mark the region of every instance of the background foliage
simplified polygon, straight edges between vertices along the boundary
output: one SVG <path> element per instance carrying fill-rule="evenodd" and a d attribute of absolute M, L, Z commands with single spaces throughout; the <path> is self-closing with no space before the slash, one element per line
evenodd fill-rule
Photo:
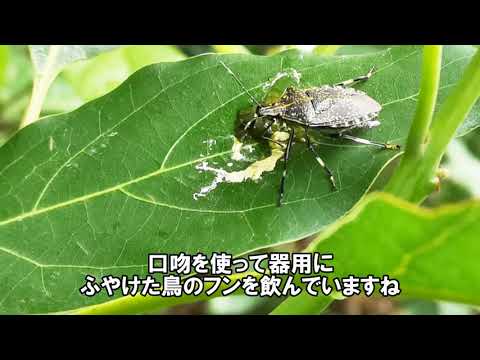
<path fill-rule="evenodd" d="M 357 254 L 360 259 L 352 259 L 347 271 L 400 271 L 407 289 L 411 289 L 412 298 L 394 300 L 357 298 L 335 302 L 324 311 L 333 313 L 473 313 L 480 300 L 479 289 L 472 287 L 480 273 L 475 256 L 479 254 L 474 238 L 478 207 L 475 202 L 460 205 L 447 213 L 426 211 L 389 198 L 373 196 L 363 210 L 352 211 L 349 226 L 328 229 L 321 235 L 327 240 L 315 243 L 323 250 L 334 244 L 335 254 Z M 41 107 L 41 116 L 65 113 L 25 129 L 19 139 L 30 143 L 35 136 L 47 138 L 56 131 L 70 130 L 73 123 L 77 133 L 92 126 L 89 108 L 97 115 L 103 101 L 112 100 L 111 112 L 121 114 L 122 109 L 115 110 L 131 96 L 131 85 L 135 88 L 134 103 L 141 103 L 142 97 L 159 84 L 147 84 L 153 73 L 165 74 L 163 86 L 168 87 L 168 81 L 179 81 L 173 75 L 178 67 L 176 62 L 205 52 L 272 55 L 296 46 L 206 46 L 126 46 L 104 52 L 87 60 L 63 63 L 53 78 Z M 309 66 L 325 66 L 324 70 L 302 77 L 303 84 L 329 83 L 366 72 L 372 62 L 390 67 L 362 88 L 385 105 L 382 128 L 370 134 L 374 138 L 403 142 L 414 114 L 420 74 L 421 51 L 406 47 L 390 51 L 388 46 L 328 46 L 302 48 L 302 61 L 311 62 Z M 326 158 L 335 163 L 349 162 L 352 174 L 341 172 L 346 184 L 356 171 L 362 172 L 367 161 L 372 174 L 364 174 L 365 183 L 353 182 L 352 194 L 344 198 L 333 197 L 331 202 L 341 206 L 324 205 L 318 209 L 336 209 L 330 218 L 325 211 L 319 218 L 325 222 L 297 223 L 288 235 L 281 227 L 282 241 L 271 225 L 268 230 L 261 230 L 262 222 L 252 222 L 258 238 L 242 239 L 231 236 L 231 246 L 221 248 L 239 253 L 275 244 L 274 250 L 302 250 L 312 238 L 282 245 L 284 241 L 301 239 L 316 232 L 352 207 L 393 154 L 376 154 L 367 149 L 345 147 L 342 157 L 327 153 Z M 450 143 L 442 165 L 451 175 L 441 183 L 441 191 L 431 194 L 422 205 L 428 208 L 475 198 L 479 194 L 478 181 L 480 148 L 477 127 L 479 112 L 476 107 L 460 131 L 469 134 Z M 32 87 L 38 73 L 32 65 L 28 49 L 20 46 L 0 46 L 0 145 L 15 133 L 28 112 Z M 40 268 L 35 281 L 16 287 L 24 296 L 3 301 L 3 312 L 39 312 L 65 310 L 82 306 L 69 296 L 75 288 L 54 287 L 60 277 L 67 279 L 78 275 L 76 271 L 61 272 L 56 268 Z M 157 311 L 199 313 L 269 313 L 284 299 L 253 299 L 241 296 L 230 296 L 192 305 L 152 304 L 134 311 Z M 449 87 L 455 83 L 474 52 L 470 47 L 445 48 L 439 97 L 440 104 L 449 93 Z M 274 69 L 279 58 L 292 68 L 302 67 L 288 51 L 275 57 L 255 60 L 255 66 L 271 69 L 269 73 L 252 71 L 247 65 L 234 67 L 238 56 L 225 57 L 249 88 L 272 77 L 282 68 Z M 192 107 L 178 101 L 179 93 L 167 92 L 163 106 L 156 111 L 164 115 L 179 112 L 191 122 L 197 119 Z M 15 288 L 22 277 L 32 271 L 26 264 L 4 258 L 5 289 Z M 332 299 L 326 299 L 325 305 L 287 299 L 275 312 L 280 313 L 317 313 L 326 308 Z M 240 108 L 248 105 L 248 98 L 244 97 L 235 102 L 215 119 L 220 124 L 216 131 L 199 133 L 198 142 L 207 135 L 215 138 L 228 132 L 229 122 L 221 124 L 222 119 L 229 119 Z M 198 79 L 198 84 L 214 80 L 223 85 L 225 98 L 240 90 L 226 74 L 206 72 L 206 79 Z M 376 180 L 373 189 L 382 189 L 395 169 L 396 161 L 392 161 Z M 447 267 L 465 275 L 465 283 L 458 284 L 458 276 L 453 276 L 448 283 L 434 271 Z M 25 248 L 42 250 L 42 225 L 34 222 L 28 233 L 38 232 L 39 237 Z M 207 220 L 221 234 L 239 220 L 219 226 L 225 220 Z M 6 155 L 25 145 L 13 138 L 0 154 Z M 207 156 L 229 150 L 230 139 L 212 149 L 205 149 Z M 58 226 L 65 227 L 65 234 L 72 233 L 73 222 L 64 217 L 57 217 Z M 197 71 L 212 64 L 193 59 L 190 70 L 182 67 L 182 71 Z M 275 179 L 267 179 L 263 197 L 275 194 Z M 392 223 L 392 234 L 381 233 L 375 223 Z M 131 210 L 145 217 L 149 217 L 148 206 L 135 205 Z M 376 254 L 385 264 L 364 262 L 365 254 Z M 128 80 L 129 76 L 145 66 L 161 62 L 172 62 L 171 66 L 165 65 L 142 70 Z M 142 189 L 128 188 L 126 194 L 148 199 Z M 327 189 L 327 183 L 321 176 L 314 179 L 315 189 Z M 198 244 L 180 243 L 173 251 L 198 248 Z M 408 238 L 394 239 L 407 226 L 413 228 Z M 95 215 L 106 205 L 99 203 L 90 209 L 94 219 L 102 215 Z M 343 64 L 335 64 L 339 55 L 360 55 L 357 59 L 347 57 Z M 310 218 L 299 207 L 294 209 L 299 221 Z M 296 172 L 313 167 L 313 161 L 299 164 Z M 302 179 L 295 177 L 295 189 L 305 189 Z M 63 196 L 56 194 L 44 204 L 50 206 Z M 209 175 L 205 173 L 196 187 L 209 183 Z M 41 262 L 57 259 L 60 254 L 53 251 L 50 258 L 46 255 Z M 139 138 L 148 139 L 151 128 L 137 134 Z M 15 205 L 3 209 L 4 214 L 15 214 Z M 245 196 L 255 190 L 255 186 L 245 186 Z M 15 232 L 3 232 L 4 236 L 20 236 L 17 228 Z M 165 158 L 153 160 L 152 168 L 157 167 Z M 206 100 L 205 104 L 206 112 L 215 107 Z M 19 177 L 28 176 L 29 171 L 18 170 Z M 227 191 L 218 196 L 218 201 L 230 196 Z M 178 161 L 184 158 L 188 161 L 190 154 L 183 152 Z M 157 116 L 151 112 L 143 112 L 143 116 Z M 199 175 L 184 173 L 185 179 Z M 111 311 L 133 311 L 120 307 Z M 85 104 L 84 110 L 69 113 Z M 76 250 L 70 257 L 83 256 Z M 60 235 L 57 247 L 66 239 Z M 180 92 L 188 93 L 189 83 Z M 459 258 L 463 259 L 460 266 L 455 266 Z M 79 238 L 74 237 L 69 239 L 74 244 Z M 309 52 L 322 56 L 321 61 Z M 431 246 L 436 250 L 429 258 Z M 31 158 L 37 165 L 40 158 Z M 146 146 L 158 146 L 147 141 Z M 207 218 L 203 217 L 197 221 L 205 222 Z M 300 152 L 297 162 L 304 157 Z M 99 169 L 89 168 L 94 174 Z M 252 227 L 250 219 L 245 224 Z M 93 224 L 100 229 L 103 224 Z M 98 98 L 114 90 L 104 98 Z M 352 239 L 348 244 L 343 239 Z M 429 286 L 435 288 L 428 293 Z M 211 244 L 211 249 L 219 248 Z"/>

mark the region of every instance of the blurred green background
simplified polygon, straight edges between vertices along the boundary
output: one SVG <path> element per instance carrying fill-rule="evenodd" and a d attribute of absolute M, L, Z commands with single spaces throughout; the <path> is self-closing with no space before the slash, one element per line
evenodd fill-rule
<path fill-rule="evenodd" d="M 159 45 L 141 46 L 122 46 L 115 50 L 103 53 L 91 59 L 74 63 L 63 70 L 51 86 L 41 112 L 42 116 L 71 111 L 85 103 L 107 93 L 115 88 L 134 72 L 144 66 L 157 62 L 176 61 L 204 53 L 216 53 L 236 52 L 269 55 L 291 47 L 296 47 L 303 51 L 312 51 L 325 56 L 356 54 L 382 50 L 387 46 L 337 46 L 333 45 L 311 46 L 273 45 L 185 45 L 173 46 Z M 32 89 L 33 71 L 27 46 L 17 45 L 0 45 L 0 147 L 14 133 L 18 130 L 20 122 L 28 104 Z M 480 196 L 480 148 L 480 128 L 451 143 L 442 167 L 448 171 L 448 178 L 442 182 L 441 190 L 428 198 L 424 206 L 433 207 L 443 204 L 455 202 Z M 325 314 L 478 314 L 479 310 L 469 306 L 440 302 L 416 301 L 402 301 L 386 299 L 369 299 L 362 297 L 357 297 L 334 303 Z M 253 298 L 245 296 L 230 296 L 196 304 L 175 307 L 166 312 L 177 314 L 265 314 L 272 310 L 282 299 Z M 381 175 L 373 188 L 380 189 L 396 166 L 393 162 Z M 302 250 L 308 243 L 308 238 L 301 241 L 281 247 L 282 250 Z"/>

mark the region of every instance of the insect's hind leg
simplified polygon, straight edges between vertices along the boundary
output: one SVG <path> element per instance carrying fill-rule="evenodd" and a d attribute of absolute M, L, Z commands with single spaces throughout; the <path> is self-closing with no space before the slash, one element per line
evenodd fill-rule
<path fill-rule="evenodd" d="M 281 206 L 285 191 L 285 181 L 287 176 L 288 162 L 294 137 L 295 137 L 295 131 L 293 128 L 289 128 L 289 137 L 286 148 L 284 154 L 284 167 L 280 184 L 279 191 L 279 195 L 278 199 L 277 206 Z"/>
<path fill-rule="evenodd" d="M 400 145 L 394 144 L 382 143 L 376 142 L 369 140 L 356 137 L 347 134 L 341 133 L 336 136 L 350 140 L 357 143 L 367 145 L 371 145 L 383 148 L 384 149 L 394 150 L 398 150 L 400 149 Z"/>
<path fill-rule="evenodd" d="M 337 189 L 334 178 L 332 172 L 321 158 L 314 148 L 311 141 L 310 142 L 310 138 L 307 134 L 305 137 L 306 141 L 306 144 L 308 148 L 312 153 L 319 164 L 325 171 L 329 177 L 329 180 L 334 190 L 338 190 Z"/>
<path fill-rule="evenodd" d="M 351 79 L 335 84 L 335 86 L 344 86 L 342 87 L 350 86 L 354 85 L 360 82 L 369 80 L 374 73 L 375 69 L 373 66 L 371 69 L 366 75 L 357 77 L 353 79 Z"/>

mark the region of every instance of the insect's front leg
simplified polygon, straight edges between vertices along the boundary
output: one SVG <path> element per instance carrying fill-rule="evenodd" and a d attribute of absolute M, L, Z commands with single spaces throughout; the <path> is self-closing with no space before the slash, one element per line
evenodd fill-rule
<path fill-rule="evenodd" d="M 287 176 L 288 162 L 291 149 L 295 135 L 295 131 L 292 127 L 288 129 L 289 134 L 289 138 L 287 144 L 284 154 L 284 168 L 280 184 L 278 201 L 277 206 L 281 206 L 285 191 L 285 181 Z"/>
<path fill-rule="evenodd" d="M 269 123 L 265 128 L 261 136 L 262 139 L 270 141 L 275 143 L 283 148 L 285 145 L 275 140 L 270 137 L 266 136 L 269 131 L 271 131 L 272 125 L 273 125 L 275 120 L 273 119 L 271 119 Z"/>
<path fill-rule="evenodd" d="M 382 143 L 376 142 L 369 140 L 356 137 L 344 133 L 341 133 L 337 134 L 332 136 L 334 136 L 344 138 L 360 144 L 369 145 L 380 147 L 384 149 L 394 150 L 398 150 L 400 149 L 400 145 L 394 144 Z"/>
<path fill-rule="evenodd" d="M 372 67 L 372 68 L 366 75 L 357 77 L 353 79 L 351 79 L 335 84 L 335 86 L 342 86 L 344 87 L 354 85 L 360 82 L 369 80 L 374 73 L 374 67 Z"/>
<path fill-rule="evenodd" d="M 265 131 L 263 129 L 259 129 L 258 126 L 263 127 L 262 125 L 269 121 L 266 117 L 254 117 L 250 118 L 248 112 L 244 120 L 242 119 L 240 120 L 240 124 L 237 129 L 237 136 L 241 142 L 244 142 L 247 136 L 254 136 L 262 138 L 265 133 L 271 125 L 271 121 Z"/>

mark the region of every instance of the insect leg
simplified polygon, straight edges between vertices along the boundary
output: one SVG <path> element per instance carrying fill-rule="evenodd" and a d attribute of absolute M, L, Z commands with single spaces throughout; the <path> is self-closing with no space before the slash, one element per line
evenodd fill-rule
<path fill-rule="evenodd" d="M 254 127 L 257 119 L 255 118 L 252 119 L 248 121 L 247 121 L 239 126 L 238 135 L 240 142 L 244 142 L 246 137 L 247 137 L 249 129 Z"/>
<path fill-rule="evenodd" d="M 254 126 L 255 123 L 257 119 L 255 119 L 255 118 L 251 120 L 246 123 L 243 129 L 245 131 L 247 131 L 250 127 Z"/>
<path fill-rule="evenodd" d="M 333 175 L 333 174 L 330 169 L 329 169 L 321 158 L 316 151 L 312 145 L 312 143 L 308 134 L 308 131 L 310 128 L 308 120 L 305 129 L 305 137 L 307 146 L 309 149 L 313 154 L 316 160 L 325 171 L 327 174 L 334 190 L 336 190 L 337 189 Z"/>
<path fill-rule="evenodd" d="M 291 148 L 295 134 L 294 128 L 290 128 L 289 131 L 290 135 L 288 141 L 287 146 L 284 153 L 284 168 L 280 184 L 278 201 L 277 206 L 281 206 L 284 195 L 285 189 L 285 182 L 287 174 L 287 167 Z"/>
<path fill-rule="evenodd" d="M 367 81 L 372 76 L 374 72 L 374 68 L 372 66 L 372 68 L 368 73 L 367 75 L 357 77 L 353 79 L 348 80 L 335 84 L 335 86 L 342 86 L 344 87 L 354 85 L 362 81 Z"/>
<path fill-rule="evenodd" d="M 256 126 L 257 121 L 258 121 L 264 118 L 265 117 L 254 117 L 240 125 L 241 127 L 240 137 L 240 141 L 243 142 L 249 133 L 249 130 L 254 130 Z M 271 121 L 270 123 L 264 132 L 261 137 L 263 137 L 263 134 L 271 127 L 272 123 Z"/>
<path fill-rule="evenodd" d="M 376 146 L 384 148 L 382 149 L 399 150 L 400 146 L 396 144 L 380 143 L 369 140 L 356 137 L 346 134 L 341 133 L 336 136 L 341 137 L 350 140 L 354 142 L 367 145 L 371 145 Z"/>
<path fill-rule="evenodd" d="M 283 148 L 285 148 L 285 144 L 282 143 L 271 138 L 267 136 L 266 135 L 266 134 L 271 128 L 275 120 L 271 120 L 270 122 L 263 132 L 261 136 L 262 139 L 270 141 L 282 147 Z"/>
<path fill-rule="evenodd" d="M 283 144 L 280 142 L 271 138 L 265 136 L 261 136 L 263 137 L 261 138 L 272 142 L 282 147 L 283 148 L 285 148 L 285 144 Z"/>
<path fill-rule="evenodd" d="M 329 169 L 321 158 L 316 151 L 313 146 L 308 135 L 305 136 L 307 146 L 312 153 L 315 157 L 316 160 L 323 169 L 324 169 L 328 176 L 334 190 L 337 190 L 332 171 Z"/>
<path fill-rule="evenodd" d="M 271 120 L 267 126 L 266 125 L 265 129 L 262 134 L 261 137 L 264 139 L 275 142 L 274 140 L 266 136 L 267 133 L 271 128 L 274 122 L 274 120 Z"/>

